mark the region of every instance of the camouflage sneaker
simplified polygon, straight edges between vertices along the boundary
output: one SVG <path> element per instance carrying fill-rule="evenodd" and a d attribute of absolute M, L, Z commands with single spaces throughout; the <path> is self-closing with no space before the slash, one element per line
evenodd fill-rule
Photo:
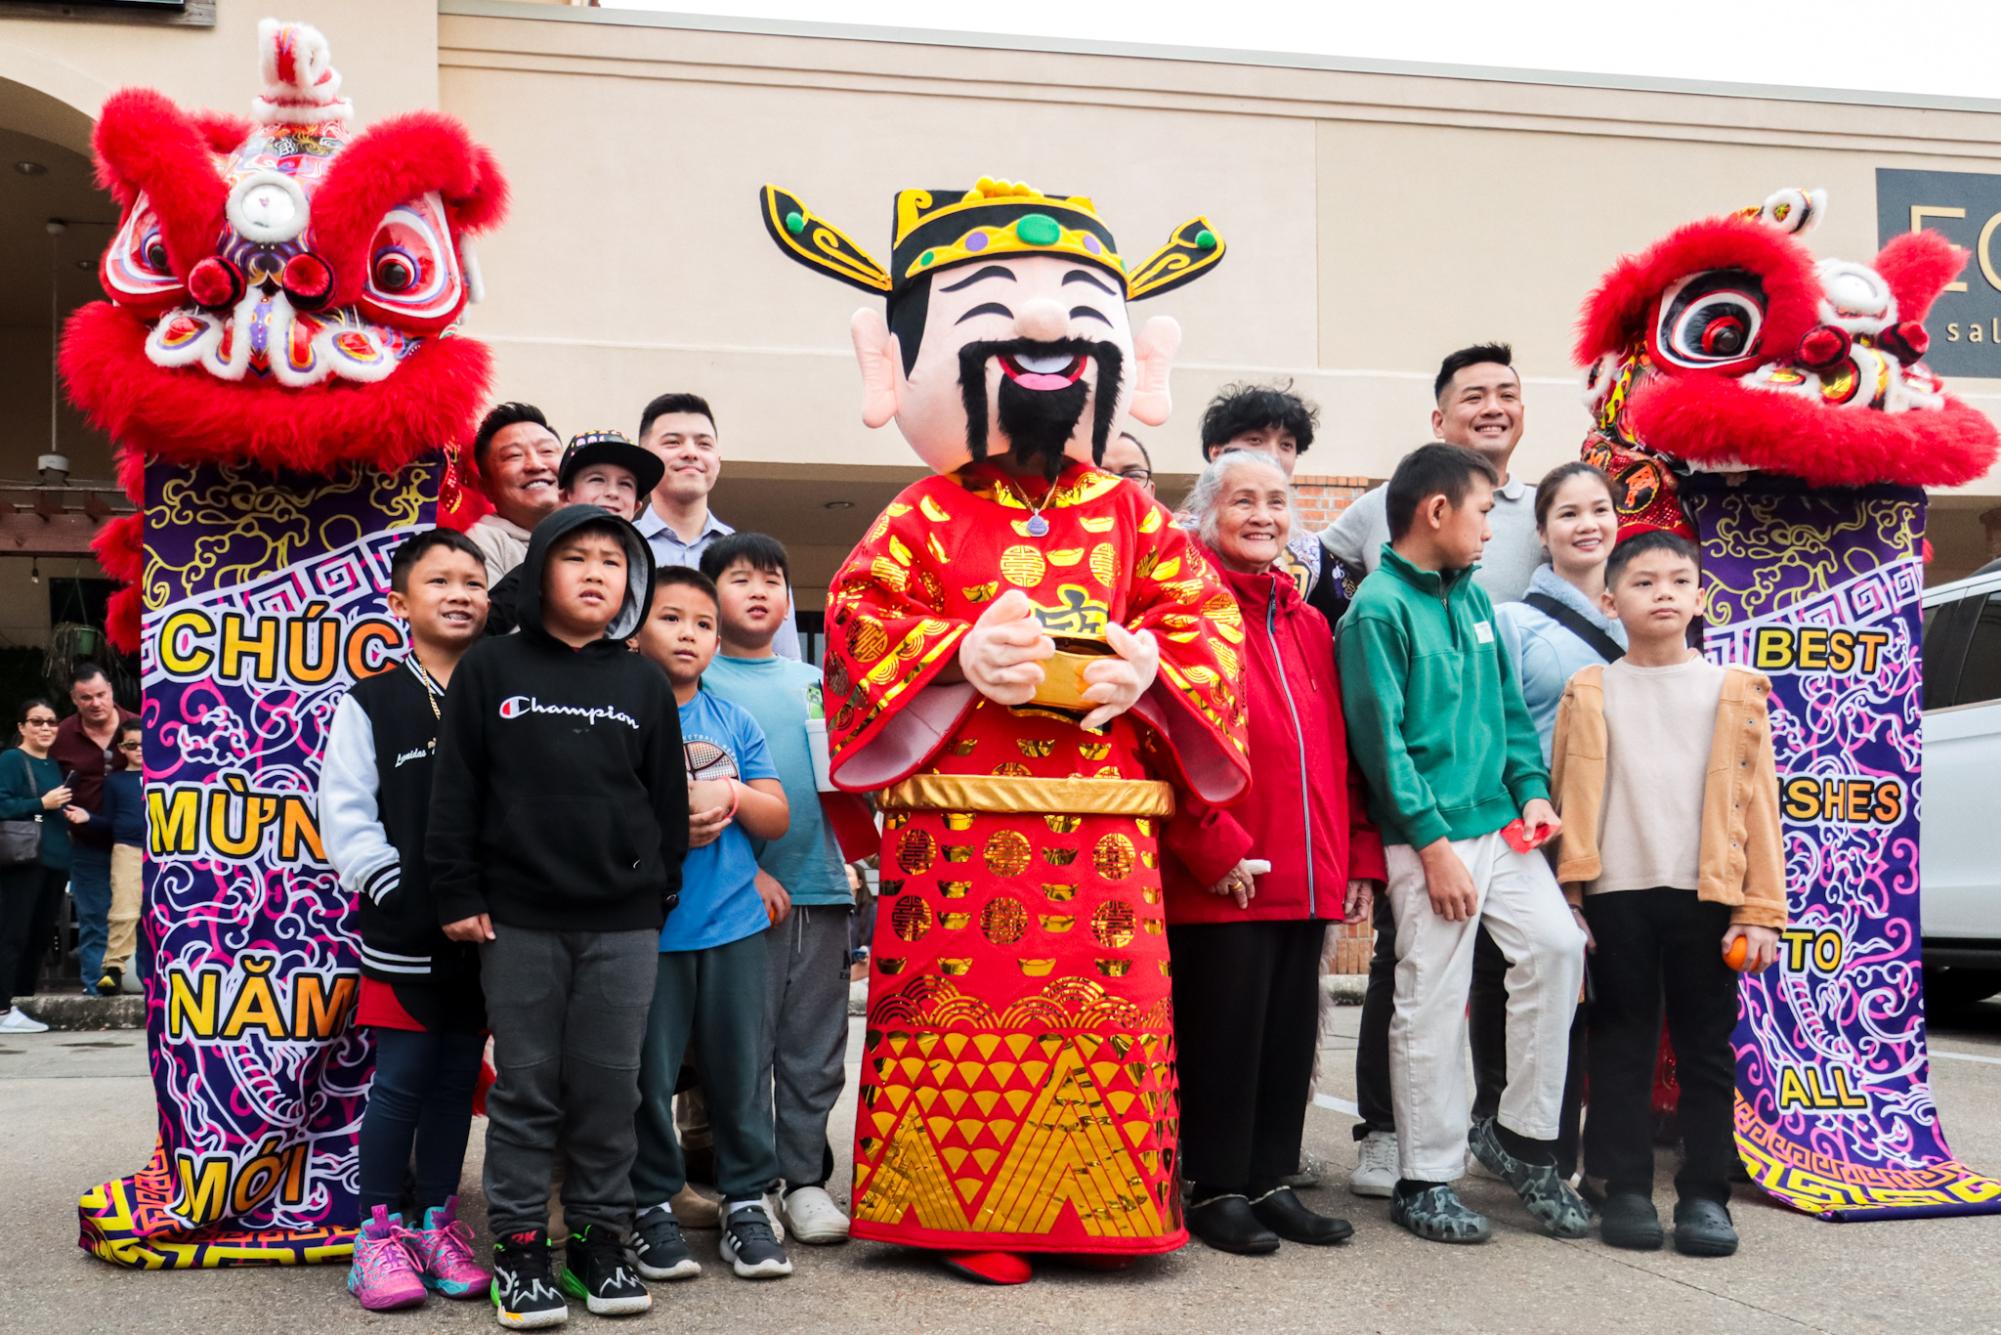
<path fill-rule="evenodd" d="M 1534 1165 L 1517 1158 L 1501 1144 L 1495 1119 L 1489 1118 L 1476 1122 L 1469 1132 L 1469 1146 L 1480 1163 L 1515 1190 L 1533 1218 L 1552 1236 L 1563 1239 L 1583 1238 L 1590 1230 L 1590 1209 L 1579 1195 L 1565 1182 L 1553 1165 Z"/>
<path fill-rule="evenodd" d="M 1484 1243 L 1492 1235 L 1488 1219 L 1465 1205 L 1450 1185 L 1437 1185 L 1413 1194 L 1398 1194 L 1391 1197 L 1391 1221 L 1426 1240 L 1456 1244 Z"/>

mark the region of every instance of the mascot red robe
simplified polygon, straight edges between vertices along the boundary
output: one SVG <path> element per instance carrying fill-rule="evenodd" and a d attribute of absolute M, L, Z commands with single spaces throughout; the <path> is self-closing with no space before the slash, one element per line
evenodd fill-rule
<path fill-rule="evenodd" d="M 1225 803 L 1246 784 L 1237 607 L 1200 552 L 1146 493 L 1094 466 L 1125 414 L 1163 422 L 1178 328 L 1161 319 L 1132 334 L 1126 304 L 1202 274 L 1222 256 L 1221 242 L 1199 218 L 1144 264 L 1128 269 L 1091 202 L 984 179 L 972 191 L 901 191 L 888 271 L 784 191 L 767 187 L 760 200 L 769 232 L 790 257 L 889 298 L 887 317 L 866 308 L 852 322 L 870 426 L 894 420 L 934 474 L 906 489 L 875 522 L 834 580 L 828 605 L 827 698 L 836 785 L 873 794 L 886 817 L 855 1153 L 854 1236 L 937 1249 L 976 1278 L 1014 1283 L 1029 1276 L 1021 1252 L 1129 1257 L 1173 1250 L 1184 1242 L 1175 1167 L 1178 1109 L 1157 839 L 1179 787 Z"/>

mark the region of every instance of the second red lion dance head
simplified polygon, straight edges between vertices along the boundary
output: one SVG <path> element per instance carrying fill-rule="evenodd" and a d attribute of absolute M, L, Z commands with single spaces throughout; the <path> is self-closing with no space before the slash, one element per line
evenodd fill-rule
<path fill-rule="evenodd" d="M 1755 471 L 1791 476 L 1816 486 L 1855 487 L 1878 483 L 1932 486 L 1959 484 L 1980 476 L 1996 457 L 1997 429 L 1983 414 L 1951 396 L 1921 360 L 1929 343 L 1923 322 L 1935 300 L 1962 268 L 1967 255 L 1934 231 L 1897 236 L 1868 264 L 1815 257 L 1799 239 L 1826 210 L 1824 194 L 1787 189 L 1758 207 L 1684 226 L 1645 251 L 1622 259 L 1585 304 L 1576 350 L 1596 422 L 1583 454 L 1614 477 L 1623 535 L 1654 527 L 1688 532 L 1675 489 L 1679 471 Z"/>

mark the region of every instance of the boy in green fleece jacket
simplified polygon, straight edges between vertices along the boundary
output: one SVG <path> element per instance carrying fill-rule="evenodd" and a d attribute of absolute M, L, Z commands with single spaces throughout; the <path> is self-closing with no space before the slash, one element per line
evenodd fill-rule
<path fill-rule="evenodd" d="M 1559 828 L 1537 735 L 1494 629 L 1492 604 L 1471 577 L 1486 541 L 1497 473 L 1479 454 L 1459 446 L 1429 443 L 1403 458 L 1385 491 L 1391 540 L 1340 624 L 1337 647 L 1350 745 L 1369 787 L 1370 811 L 1386 845 L 1387 894 L 1396 925 L 1395 1009 L 1390 1031 L 1391 1093 L 1399 1135 L 1400 1180 L 1392 1197 L 1391 1220 L 1432 1241 L 1464 1243 L 1486 1241 L 1491 1226 L 1453 1191 L 1468 1149 L 1514 1188 L 1545 1231 L 1562 1238 L 1585 1235 L 1589 1211 L 1554 1168 L 1569 1032 L 1584 971 L 1584 942 L 1543 854 L 1522 845 L 1552 838 Z M 1468 1128 L 1470 1099 L 1465 1076 L 1466 1009 L 1477 930 L 1483 924 L 1508 960 L 1507 1087 L 1497 1116 Z"/>

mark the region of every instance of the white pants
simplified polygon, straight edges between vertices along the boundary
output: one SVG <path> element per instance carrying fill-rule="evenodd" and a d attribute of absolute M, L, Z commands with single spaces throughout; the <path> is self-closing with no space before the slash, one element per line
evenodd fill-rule
<path fill-rule="evenodd" d="M 1542 853 L 1518 854 L 1496 833 L 1451 844 L 1470 872 L 1480 900 L 1475 917 L 1454 923 L 1433 910 L 1420 857 L 1409 844 L 1387 847 L 1388 893 L 1396 924 L 1395 1008 L 1389 1034 L 1392 1093 L 1399 1140 L 1400 1174 L 1406 1179 L 1450 1183 L 1464 1174 L 1471 1101 L 1466 1069 L 1467 1007 L 1477 930 L 1483 923 L 1510 964 L 1507 974 L 1507 1086 L 1499 1108 L 1499 1122 L 1521 1136 L 1550 1141 L 1558 1136 L 1571 1025 L 1585 968 L 1585 943 Z"/>

